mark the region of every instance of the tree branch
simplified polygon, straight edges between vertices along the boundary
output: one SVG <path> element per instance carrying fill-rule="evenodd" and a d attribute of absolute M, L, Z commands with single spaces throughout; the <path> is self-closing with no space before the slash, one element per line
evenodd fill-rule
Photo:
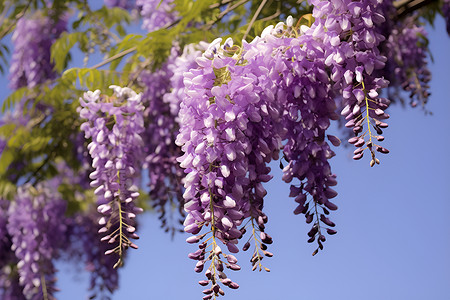
<path fill-rule="evenodd" d="M 437 0 L 402 0 L 394 2 L 394 6 L 397 10 L 397 18 L 401 18 L 410 13 L 414 12 L 414 11 L 419 9 L 434 2 L 437 2 Z"/>
<path fill-rule="evenodd" d="M 263 0 L 252 18 L 242 39 L 243 40 L 245 40 L 252 26 L 256 20 L 261 11 L 265 4 L 266 4 L 267 0 Z"/>

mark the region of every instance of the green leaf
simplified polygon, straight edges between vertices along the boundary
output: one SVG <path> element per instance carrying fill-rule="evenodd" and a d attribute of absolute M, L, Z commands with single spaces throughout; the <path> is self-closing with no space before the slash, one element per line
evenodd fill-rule
<path fill-rule="evenodd" d="M 54 43 L 51 48 L 51 59 L 54 63 L 56 71 L 62 72 L 66 65 L 69 52 L 77 42 L 80 43 L 80 48 L 84 48 L 84 44 L 85 46 L 89 41 L 86 32 L 77 32 L 71 33 L 63 32 L 59 38 Z"/>
<path fill-rule="evenodd" d="M 0 176 L 5 174 L 10 164 L 13 162 L 14 158 L 14 151 L 9 148 L 5 148 L 2 152 L 0 158 Z"/>
<path fill-rule="evenodd" d="M 20 88 L 15 91 L 8 96 L 3 103 L 2 108 L 2 113 L 3 113 L 8 109 L 10 109 L 15 106 L 14 105 L 20 101 L 25 98 L 25 97 L 30 91 L 27 87 L 24 87 Z"/>

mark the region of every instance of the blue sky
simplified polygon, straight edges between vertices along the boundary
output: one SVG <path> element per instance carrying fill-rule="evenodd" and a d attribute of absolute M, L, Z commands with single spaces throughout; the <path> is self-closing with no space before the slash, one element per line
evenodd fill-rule
<path fill-rule="evenodd" d="M 327 238 L 324 250 L 314 257 L 310 256 L 315 247 L 306 243 L 308 228 L 302 215 L 295 216 L 292 212 L 295 207 L 294 201 L 288 197 L 290 187 L 281 180 L 281 172 L 276 163 L 272 166 L 274 178 L 267 186 L 268 194 L 264 209 L 270 219 L 266 229 L 275 242 L 269 248 L 275 257 L 264 260 L 271 273 L 251 272 L 250 253 L 240 252 L 238 257 L 242 270 L 237 272 L 228 271 L 228 276 L 241 285 L 238 290 L 225 289 L 227 300 L 244 299 L 296 299 L 397 300 L 450 299 L 450 201 L 449 151 L 450 113 L 450 97 L 448 92 L 450 84 L 450 39 L 446 33 L 443 18 L 437 17 L 434 30 L 428 27 L 431 51 L 435 61 L 429 65 L 433 75 L 431 83 L 431 96 L 427 107 L 434 115 L 425 115 L 422 109 L 394 105 L 389 108 L 389 128 L 385 130 L 383 145 L 391 151 L 389 155 L 380 156 L 381 165 L 370 168 L 368 156 L 359 161 L 351 161 L 352 148 L 338 147 L 331 163 L 338 180 L 336 203 L 340 209 L 330 217 L 337 225 L 338 234 Z M 187 254 L 196 250 L 196 246 L 185 243 L 188 234 L 177 235 L 173 240 L 160 229 L 156 215 L 148 213 L 140 216 L 138 250 L 131 250 L 125 266 L 120 272 L 120 288 L 112 299 L 202 299 L 201 287 L 195 282 L 204 279 L 204 275 L 193 272 L 195 262 L 187 258 Z M 59 263 L 58 299 L 86 299 L 87 275 L 71 264 Z M 0 96 L 4 98 L 6 81 L 2 80 Z"/>

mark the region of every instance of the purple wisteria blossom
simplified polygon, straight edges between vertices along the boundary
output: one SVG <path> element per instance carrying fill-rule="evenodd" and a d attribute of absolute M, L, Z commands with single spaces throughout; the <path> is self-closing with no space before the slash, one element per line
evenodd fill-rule
<path fill-rule="evenodd" d="M 12 240 L 12 248 L 18 260 L 17 265 L 20 285 L 23 286 L 23 295 L 28 299 L 54 299 L 53 294 L 55 291 L 55 269 L 53 263 L 53 259 L 58 256 L 58 250 L 65 245 L 66 228 L 64 220 L 64 216 L 67 204 L 56 191 L 55 186 L 49 182 L 40 183 L 34 187 L 28 184 L 19 188 L 15 200 L 10 206 L 8 212 L 8 221 L 7 228 Z"/>
<path fill-rule="evenodd" d="M 446 24 L 447 33 L 450 35 L 450 0 L 443 0 L 442 10 L 442 14 L 445 20 Z"/>
<path fill-rule="evenodd" d="M 285 36 L 293 35 L 293 38 L 284 38 L 284 45 L 274 54 L 274 60 L 278 60 L 278 72 L 281 76 L 277 87 L 285 94 L 286 100 L 284 107 L 283 127 L 286 131 L 284 137 L 286 141 L 283 148 L 283 157 L 287 164 L 283 169 L 283 180 L 291 184 L 289 197 L 294 197 L 298 205 L 294 212 L 296 214 L 305 214 L 307 224 L 313 223 L 312 229 L 308 232 L 309 242 L 317 241 L 318 247 L 314 253 L 323 248 L 323 243 L 326 239 L 322 230 L 324 226 L 334 227 L 334 223 L 324 216 L 329 214 L 329 210 L 336 210 L 337 206 L 329 200 L 338 195 L 330 186 L 336 185 L 336 176 L 332 173 L 328 160 L 335 155 L 326 141 L 327 137 L 336 147 L 340 142 L 335 136 L 325 135 L 331 120 L 339 119 L 336 113 L 335 95 L 325 62 L 325 52 L 320 42 L 310 35 L 306 34 L 297 37 L 290 26 L 279 24 L 272 30 L 273 34 Z M 334 230 L 327 228 L 328 234 L 335 234 Z M 295 178 L 298 182 L 292 182 Z"/>
<path fill-rule="evenodd" d="M 150 32 L 160 29 L 176 20 L 176 15 L 173 11 L 173 1 L 171 0 L 164 1 L 156 0 L 136 0 L 136 4 L 140 9 L 140 13 L 143 20 L 142 28 Z"/>
<path fill-rule="evenodd" d="M 135 6 L 134 1 L 130 0 L 104 0 L 105 5 L 109 7 L 118 7 L 124 9 L 130 9 L 134 7 Z"/>
<path fill-rule="evenodd" d="M 0 199 L 0 298 L 7 300 L 21 300 L 26 299 L 23 293 L 23 287 L 19 283 L 19 278 L 17 270 L 17 265 L 18 261 L 13 250 L 11 249 L 12 243 L 11 237 L 7 230 L 8 216 L 8 210 L 10 205 L 10 201 L 4 199 Z"/>
<path fill-rule="evenodd" d="M 16 28 L 12 36 L 12 42 L 14 46 L 10 68 L 10 88 L 15 89 L 26 86 L 32 88 L 44 82 L 49 79 L 53 79 L 56 75 L 53 69 L 53 65 L 50 60 L 50 48 L 53 43 L 66 28 L 66 19 L 61 19 L 56 21 L 52 18 L 38 14 L 25 18 L 21 18 L 17 23 Z"/>
<path fill-rule="evenodd" d="M 387 36 L 386 42 L 382 43 L 381 48 L 382 53 L 386 55 L 388 59 L 382 74 L 390 81 L 389 91 L 393 90 L 394 92 L 391 98 L 401 98 L 399 91 L 402 90 L 409 92 L 411 106 L 416 106 L 419 102 L 423 106 L 426 104 L 429 96 L 429 82 L 431 79 L 431 73 L 428 68 L 428 54 L 427 56 L 428 46 L 427 33 L 424 26 L 418 24 L 416 14 L 396 21 L 392 18 L 381 27 L 383 35 Z M 383 3 L 383 14 L 388 16 L 396 13 L 392 3 Z"/>
<path fill-rule="evenodd" d="M 185 95 L 185 86 L 183 80 L 183 74 L 189 70 L 197 67 L 196 59 L 202 55 L 202 54 L 207 48 L 209 44 L 201 42 L 198 44 L 190 44 L 185 46 L 182 53 L 178 55 L 172 55 L 171 61 L 167 65 L 170 82 L 170 90 L 163 97 L 164 102 L 169 104 L 171 114 L 178 120 L 178 113 L 180 109 L 180 104 Z"/>
<path fill-rule="evenodd" d="M 106 235 L 101 240 L 109 243 L 113 247 L 104 254 L 118 253 L 119 257 L 115 267 L 122 265 L 124 251 L 129 247 L 138 248 L 130 239 L 137 239 L 138 237 L 135 232 L 135 215 L 143 210 L 136 206 L 135 201 L 139 194 L 136 182 L 140 172 L 143 142 L 140 134 L 144 131 L 143 111 L 144 107 L 141 103 L 141 94 L 137 94 L 129 88 L 123 88 L 116 86 L 111 86 L 115 94 L 111 97 L 101 95 L 99 90 L 85 93 L 84 98 L 80 98 L 81 109 L 79 111 L 80 117 L 88 120 L 81 125 L 81 130 L 85 132 L 85 138 L 91 138 L 88 149 L 92 159 L 92 167 L 96 170 L 90 174 L 92 188 L 96 186 L 95 195 L 97 195 L 98 210 L 103 216 L 98 222 L 102 226 L 99 232 Z"/>
<path fill-rule="evenodd" d="M 70 218 L 68 223 L 70 228 L 72 258 L 75 256 L 78 261 L 83 261 L 85 265 L 85 269 L 90 273 L 90 283 L 89 287 L 90 293 L 90 297 L 100 297 L 100 299 L 110 299 L 110 295 L 118 288 L 119 278 L 118 269 L 113 267 L 118 259 L 118 255 L 115 253 L 108 255 L 103 254 L 110 248 L 110 245 L 101 241 L 101 234 L 98 232 L 102 226 L 98 224 L 101 216 L 94 207 L 91 207 L 84 212 L 79 213 Z"/>
<path fill-rule="evenodd" d="M 153 72 L 147 71 L 142 72 L 139 77 L 139 83 L 144 89 L 142 100 L 144 106 L 146 107 L 144 112 L 145 124 L 145 131 L 143 134 L 145 159 L 144 168 L 148 169 L 149 189 L 149 193 L 151 204 L 158 213 L 162 223 L 161 226 L 167 231 L 171 231 L 172 234 L 180 230 L 181 217 L 185 217 L 182 211 L 184 201 L 182 196 L 184 188 L 183 189 L 182 180 L 185 174 L 175 159 L 181 155 L 181 148 L 174 143 L 180 125 L 176 122 L 177 108 L 171 109 L 171 105 L 174 107 L 176 99 L 172 103 L 164 102 L 163 97 L 169 92 L 171 79 L 175 76 L 170 67 L 179 53 L 178 46 L 172 47 L 172 53 L 167 62 L 162 65 L 161 68 Z M 178 207 L 178 212 L 174 209 Z"/>
<path fill-rule="evenodd" d="M 261 183 L 271 180 L 270 169 L 267 165 L 272 159 L 277 159 L 281 145 L 281 112 L 274 93 L 275 83 L 272 77 L 279 75 L 254 61 L 257 54 L 261 63 L 268 51 L 249 51 L 248 55 L 242 54 L 230 39 L 220 46 L 221 38 L 212 43 L 202 57 L 196 60 L 198 67 L 184 74 L 184 81 L 186 88 L 186 96 L 182 101 L 179 115 L 181 127 L 176 143 L 181 146 L 184 154 L 179 160 L 187 175 L 185 182 L 185 209 L 188 215 L 184 223 L 186 232 L 198 234 L 204 226 L 209 226 L 212 240 L 211 249 L 207 249 L 206 241 L 199 244 L 199 250 L 189 255 L 191 259 L 199 260 L 194 271 L 201 272 L 206 262 L 212 260 L 205 274 L 208 280 L 200 282 L 201 286 L 211 284 L 204 292 L 207 300 L 224 293 L 219 286 L 219 282 L 233 289 L 238 288 L 237 284 L 219 274 L 223 273 L 224 266 L 232 270 L 240 270 L 234 255 L 222 253 L 219 241 L 226 245 L 229 252 L 234 253 L 239 251 L 236 245 L 246 230 L 243 221 L 248 218 L 252 227 L 253 237 L 261 247 L 255 250 L 252 260 L 255 269 L 261 266 L 260 261 L 264 255 L 271 256 L 266 244 L 272 244 L 272 239 L 265 231 L 266 215 L 262 212 L 264 195 L 267 193 Z M 208 232 L 188 238 L 188 242 L 197 242 L 208 234 Z M 244 250 L 249 248 L 246 242 Z M 245 59 L 248 63 L 242 64 Z"/>
<path fill-rule="evenodd" d="M 325 1 L 317 0 L 308 1 L 314 6 L 313 13 L 315 21 L 311 28 L 306 30 L 306 34 L 322 41 L 325 52 L 325 65 L 331 70 L 330 77 L 333 82 L 337 93 L 342 95 L 342 109 L 341 113 L 348 121 L 345 126 L 353 129 L 355 136 L 348 141 L 358 147 L 354 152 L 354 160 L 361 159 L 366 149 L 370 151 L 372 158 L 370 164 L 372 166 L 380 161 L 375 156 L 375 152 L 388 153 L 387 149 L 374 143 L 383 140 L 382 129 L 388 126 L 383 120 L 390 117 L 384 110 L 388 107 L 390 101 L 384 98 L 379 97 L 380 90 L 387 87 L 388 81 L 377 75 L 376 71 L 384 68 L 387 58 L 381 54 L 378 46 L 385 39 L 376 27 L 386 20 L 381 13 L 380 1 L 372 0 L 350 1 L 346 0 Z"/>

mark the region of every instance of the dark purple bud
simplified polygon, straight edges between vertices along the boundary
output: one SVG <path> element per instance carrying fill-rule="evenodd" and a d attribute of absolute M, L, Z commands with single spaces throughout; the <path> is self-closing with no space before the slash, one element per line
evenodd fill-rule
<path fill-rule="evenodd" d="M 380 135 L 376 137 L 378 141 L 383 141 L 384 139 L 384 137 Z"/>
<path fill-rule="evenodd" d="M 231 243 L 228 243 L 226 244 L 228 249 L 231 253 L 238 253 L 239 251 L 238 247 L 234 244 L 230 242 Z"/>
<path fill-rule="evenodd" d="M 360 147 L 360 148 L 355 149 L 353 153 L 355 155 L 357 155 L 363 152 L 364 150 L 364 149 Z"/>
<path fill-rule="evenodd" d="M 296 202 L 302 205 L 305 204 L 306 200 L 306 198 L 307 198 L 305 194 L 300 194 L 295 198 L 295 202 Z"/>
<path fill-rule="evenodd" d="M 220 295 L 224 296 L 225 295 L 224 291 L 220 288 L 219 287 L 219 291 L 218 291 Z"/>
<path fill-rule="evenodd" d="M 272 253 L 268 251 L 263 251 L 264 255 L 268 257 L 273 257 L 273 253 Z"/>
<path fill-rule="evenodd" d="M 208 295 L 207 295 L 202 298 L 204 300 L 208 300 L 212 299 L 213 294 L 212 296 L 212 294 Z"/>
<path fill-rule="evenodd" d="M 224 269 L 223 264 L 221 261 L 218 261 L 216 265 L 216 269 L 221 272 L 223 272 Z"/>
<path fill-rule="evenodd" d="M 241 269 L 241 267 L 239 265 L 235 264 L 231 264 L 227 266 L 229 267 L 227 268 L 231 268 L 229 269 L 237 271 Z"/>
<path fill-rule="evenodd" d="M 338 208 L 335 204 L 329 201 L 327 201 L 324 203 L 327 208 L 333 211 L 337 210 Z"/>
<path fill-rule="evenodd" d="M 335 146 L 338 147 L 341 143 L 340 139 L 335 136 L 331 135 L 327 135 L 328 140 Z"/>
<path fill-rule="evenodd" d="M 237 262 L 238 260 L 237 259 L 234 255 L 228 254 L 226 258 L 227 258 L 227 261 L 232 264 L 238 263 Z"/>
<path fill-rule="evenodd" d="M 266 250 L 268 248 L 267 245 L 262 243 L 260 247 L 262 250 Z"/>
<path fill-rule="evenodd" d="M 389 152 L 389 150 L 383 147 L 377 146 L 377 151 L 384 154 L 388 154 Z"/>
<path fill-rule="evenodd" d="M 376 115 L 380 116 L 384 114 L 384 111 L 382 109 L 378 108 L 376 109 L 374 110 L 376 111 L 374 111 Z"/>
<path fill-rule="evenodd" d="M 263 223 L 265 223 L 265 225 L 268 221 L 268 216 L 264 214 L 262 215 Z"/>
<path fill-rule="evenodd" d="M 362 126 L 356 126 L 353 128 L 353 132 L 356 134 L 359 134 L 362 130 L 363 129 Z"/>
<path fill-rule="evenodd" d="M 363 152 L 360 153 L 353 156 L 353 158 L 354 160 L 358 160 L 362 158 L 363 156 Z"/>
<path fill-rule="evenodd" d="M 355 144 L 359 139 L 359 137 L 353 137 L 351 138 L 347 141 L 351 144 Z"/>
<path fill-rule="evenodd" d="M 261 232 L 260 235 L 261 240 L 263 240 L 267 239 L 267 234 L 265 232 Z"/>
<path fill-rule="evenodd" d="M 218 274 L 219 278 L 223 279 L 227 278 L 227 275 L 223 272 L 218 272 Z"/>
<path fill-rule="evenodd" d="M 318 231 L 318 226 L 316 225 L 314 225 L 308 233 L 308 236 L 311 237 L 315 236 L 315 235 Z"/>
<path fill-rule="evenodd" d="M 246 242 L 243 247 L 243 251 L 247 251 L 248 250 L 250 246 L 250 242 Z"/>
<path fill-rule="evenodd" d="M 336 191 L 328 187 L 327 187 L 324 192 L 325 196 L 329 199 L 336 197 L 339 194 Z"/>
<path fill-rule="evenodd" d="M 220 288 L 218 284 L 214 284 L 213 286 L 213 290 L 216 295 L 218 293 Z"/>
<path fill-rule="evenodd" d="M 355 145 L 355 147 L 360 147 L 364 145 L 365 143 L 364 139 L 360 138 L 359 138 L 357 142 L 353 145 Z"/>
<path fill-rule="evenodd" d="M 309 224 L 313 221 L 313 215 L 311 214 L 307 214 L 305 215 L 306 219 L 306 223 Z"/>
<path fill-rule="evenodd" d="M 352 119 L 348 121 L 345 125 L 345 127 L 350 128 L 354 126 L 355 125 L 355 121 Z"/>
<path fill-rule="evenodd" d="M 187 243 L 195 243 L 199 242 L 200 238 L 199 240 L 198 236 L 190 236 L 192 237 L 188 237 L 186 240 Z"/>
<path fill-rule="evenodd" d="M 306 214 L 309 208 L 309 203 L 307 203 L 304 207 L 303 211 L 301 212 L 304 214 Z"/>
<path fill-rule="evenodd" d="M 333 227 L 335 226 L 335 222 L 334 224 L 331 220 L 328 220 L 330 219 L 324 216 L 326 215 L 321 214 L 320 216 L 320 220 L 327 225 Z"/>
<path fill-rule="evenodd" d="M 298 205 L 294 211 L 294 214 L 297 215 L 301 213 L 303 213 L 304 207 L 305 206 L 301 204 L 299 205 Z"/>
<path fill-rule="evenodd" d="M 309 243 L 311 243 L 315 241 L 315 236 L 313 236 L 306 241 Z"/>
<path fill-rule="evenodd" d="M 197 246 L 201 249 L 202 249 L 206 248 L 207 244 L 206 242 L 203 242 Z"/>
<path fill-rule="evenodd" d="M 319 241 L 324 242 L 326 241 L 326 237 L 324 235 L 320 235 L 319 237 Z"/>
<path fill-rule="evenodd" d="M 207 280 L 202 280 L 198 282 L 201 286 L 204 286 L 208 285 L 209 281 Z"/>
<path fill-rule="evenodd" d="M 198 273 L 202 271 L 203 270 L 204 264 L 206 262 L 202 261 L 198 261 L 194 269 L 194 271 Z"/>
<path fill-rule="evenodd" d="M 376 130 L 377 134 L 381 135 L 383 132 L 379 126 L 374 126 L 372 127 Z"/>
<path fill-rule="evenodd" d="M 328 227 L 327 232 L 329 235 L 333 235 L 337 233 L 337 231 L 332 229 L 329 229 Z"/>
<path fill-rule="evenodd" d="M 199 256 L 205 251 L 201 249 L 196 250 L 195 252 L 191 253 L 188 254 L 188 258 L 196 260 L 198 260 Z"/>
<path fill-rule="evenodd" d="M 212 293 L 213 291 L 211 288 L 210 289 L 206 289 L 202 291 L 203 293 L 208 295 Z"/>
<path fill-rule="evenodd" d="M 205 275 L 210 281 L 212 277 L 211 271 L 209 268 L 205 273 Z"/>
<path fill-rule="evenodd" d="M 319 239 L 318 242 L 318 243 L 320 250 L 323 250 L 323 245 Z"/>
<path fill-rule="evenodd" d="M 238 289 L 239 287 L 239 285 L 237 283 L 233 282 L 232 281 L 229 285 L 230 288 L 233 289 Z"/>
<path fill-rule="evenodd" d="M 270 244 L 274 243 L 273 242 L 272 237 L 267 234 L 266 233 L 266 237 L 265 239 L 261 239 L 263 243 Z"/>
<path fill-rule="evenodd" d="M 223 283 L 221 284 L 223 284 L 227 286 L 232 282 L 231 279 L 227 278 L 219 280 Z"/>

